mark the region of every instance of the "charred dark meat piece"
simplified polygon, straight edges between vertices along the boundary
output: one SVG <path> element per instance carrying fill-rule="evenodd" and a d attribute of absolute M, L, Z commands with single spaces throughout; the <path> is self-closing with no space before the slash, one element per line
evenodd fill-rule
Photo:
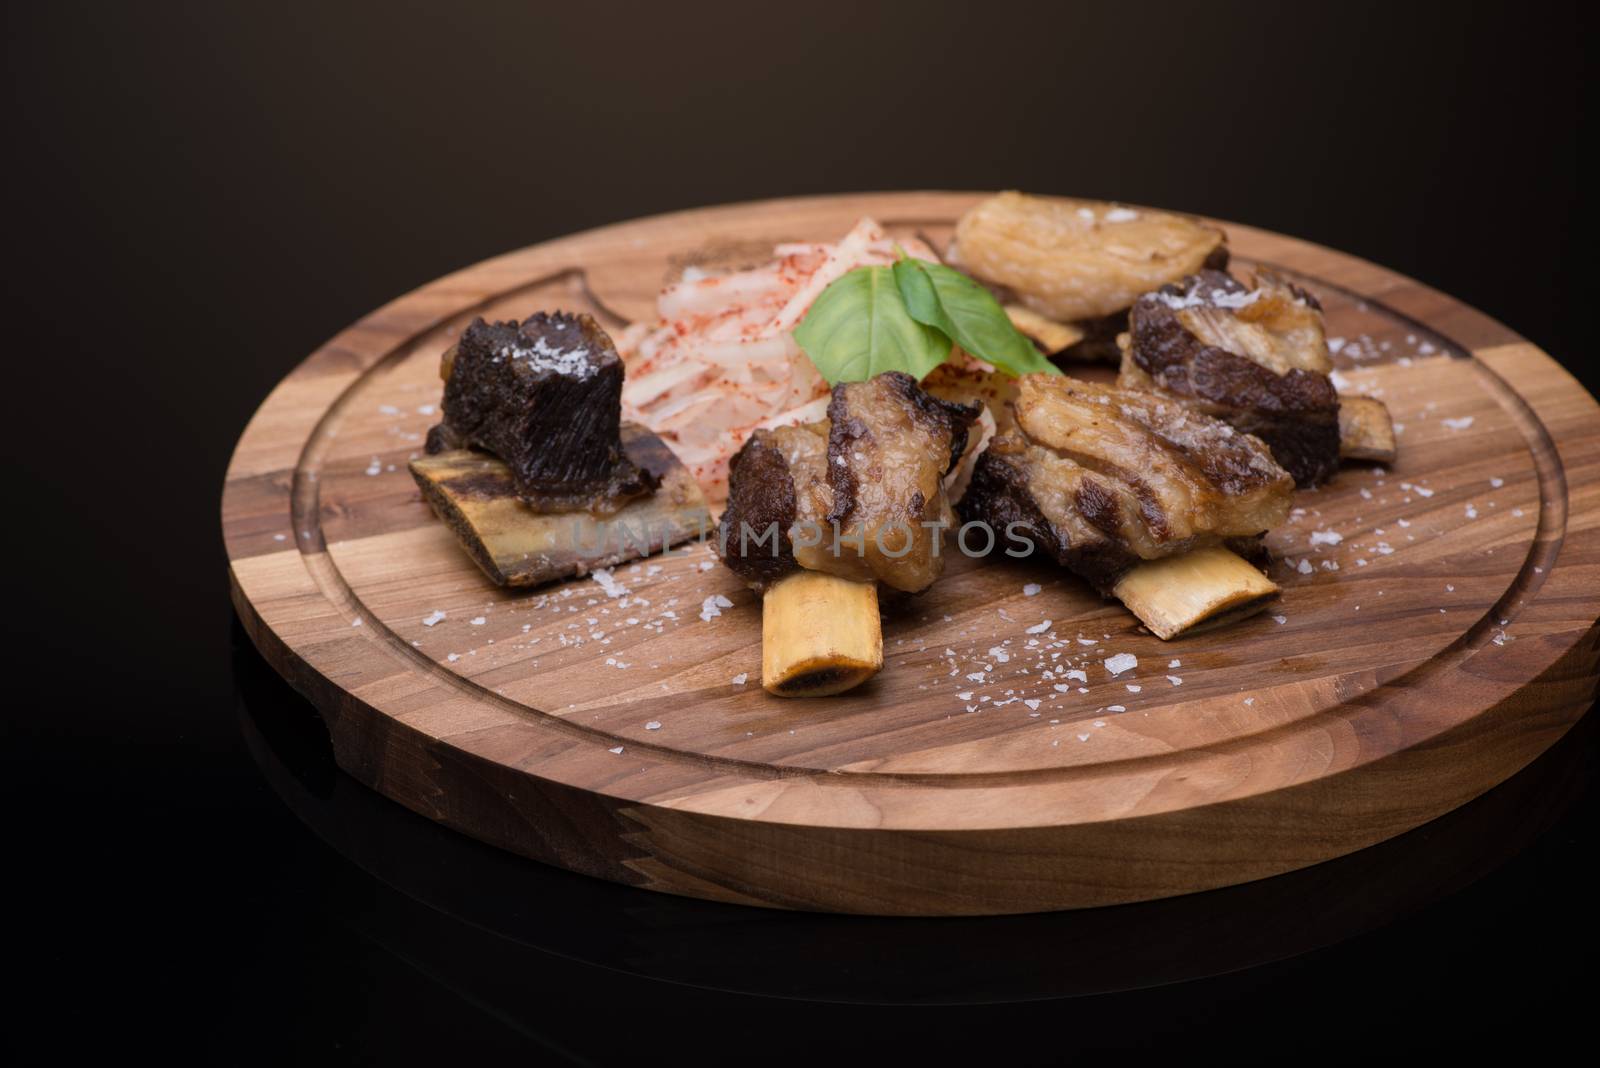
<path fill-rule="evenodd" d="M 968 446 L 968 430 L 980 408 L 943 401 L 922 390 L 909 375 L 887 371 L 867 381 L 836 384 L 825 420 L 814 424 L 757 430 L 731 462 L 729 499 L 719 533 L 719 549 L 725 563 L 753 587 L 764 590 L 788 573 L 803 567 L 863 581 L 878 580 L 895 589 L 914 592 L 927 588 L 943 570 L 937 544 L 954 520 L 943 480 Z"/>
<path fill-rule="evenodd" d="M 656 490 L 660 479 L 629 459 L 621 443 L 620 422 L 624 367 L 608 336 L 590 315 L 537 312 L 522 323 L 473 321 L 444 360 L 443 422 L 429 431 L 427 453 L 471 446 L 496 454 L 511 470 L 517 493 L 534 511 L 543 513 L 585 510 L 598 515 L 611 514 L 632 499 Z"/>
<path fill-rule="evenodd" d="M 1222 544 L 1249 553 L 1261 534 L 1287 517 L 1294 483 L 1261 441 L 1172 399 L 1153 394 L 1096 385 L 1063 376 L 1029 375 L 1019 380 L 1015 428 L 997 436 L 980 458 L 959 509 L 962 521 L 988 523 L 1001 547 L 1022 536 L 1109 596 L 1118 579 L 1141 562 Z"/>
<path fill-rule="evenodd" d="M 1124 337 L 1120 386 L 1168 393 L 1265 441 L 1278 461 L 1302 487 L 1322 483 L 1336 471 L 1340 452 L 1339 399 L 1328 374 L 1331 369 L 1320 304 L 1306 291 L 1262 270 L 1249 287 L 1222 271 L 1207 270 L 1140 297 L 1131 310 L 1128 334 Z"/>

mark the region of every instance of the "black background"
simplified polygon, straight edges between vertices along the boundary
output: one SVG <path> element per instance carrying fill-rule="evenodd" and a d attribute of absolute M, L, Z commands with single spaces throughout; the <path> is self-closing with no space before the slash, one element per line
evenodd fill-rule
<path fill-rule="evenodd" d="M 1021 188 L 1175 207 L 1280 230 L 1376 260 L 1464 299 L 1543 346 L 1595 390 L 1598 363 L 1579 331 L 1590 257 L 1579 258 L 1578 152 L 1586 27 L 1575 4 L 1147 4 L 955 5 L 7 4 L 6 17 L 11 363 L 8 553 L 6 783 L 13 849 L 10 971 L 28 991 L 7 1038 L 31 1049 L 163 1046 L 211 1060 L 387 1059 L 521 1049 L 537 1060 L 611 1061 L 652 1051 L 760 1060 L 937 1051 L 1044 1061 L 1099 1048 L 1207 1049 L 1244 1056 L 1301 1056 L 1337 1048 L 1537 1042 L 1590 1011 L 1593 731 L 1568 745 L 1572 800 L 1517 858 L 1461 890 L 1340 945 L 1238 974 L 1135 993 L 969 1010 L 822 1007 L 653 982 L 530 951 L 512 954 L 482 931 L 459 929 L 363 872 L 305 828 L 264 779 L 243 738 L 235 678 L 257 670 L 231 622 L 217 517 L 222 475 L 236 435 L 273 384 L 329 335 L 389 298 L 483 257 L 591 226 L 684 207 L 789 194 L 906 188 Z M 374 918 L 459 953 L 444 969 L 372 935 Z M 257 684 L 252 699 L 305 715 L 294 696 Z M 984 989 L 981 951 L 950 960 Z M 502 998 L 473 991 L 460 976 L 494 977 Z"/>

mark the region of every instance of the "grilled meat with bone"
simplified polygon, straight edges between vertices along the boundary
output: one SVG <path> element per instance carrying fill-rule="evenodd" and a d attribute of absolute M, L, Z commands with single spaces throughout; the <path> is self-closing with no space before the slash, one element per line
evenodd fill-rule
<path fill-rule="evenodd" d="M 1293 482 L 1261 441 L 1169 398 L 1144 392 L 1096 385 L 1067 377 L 1034 374 L 1019 379 L 1014 428 L 996 437 L 980 457 L 959 510 L 963 522 L 985 521 L 995 532 L 997 546 L 1008 545 L 1007 534 L 1024 536 L 1107 595 L 1122 575 L 1141 562 L 1224 543 L 1249 551 L 1260 534 L 1287 518 Z"/>
<path fill-rule="evenodd" d="M 605 331 L 589 315 L 537 312 L 522 323 L 473 321 L 444 358 L 443 421 L 428 432 L 427 453 L 437 454 L 449 449 L 475 447 L 495 454 L 509 467 L 517 494 L 535 512 L 548 513 L 586 510 L 602 516 L 659 487 L 659 477 L 630 459 L 622 445 L 620 426 L 624 366 Z"/>
<path fill-rule="evenodd" d="M 765 590 L 788 573 L 804 568 L 862 581 L 878 580 L 895 589 L 914 592 L 928 588 L 942 571 L 941 547 L 944 528 L 954 523 L 943 479 L 966 449 L 969 429 L 980 408 L 934 398 L 902 372 L 884 372 L 867 381 L 840 383 L 833 388 L 826 419 L 817 423 L 756 430 L 731 462 L 728 505 L 719 530 L 719 552 L 724 562 L 752 587 Z"/>
<path fill-rule="evenodd" d="M 1329 376 L 1331 368 L 1320 305 L 1310 293 L 1263 270 L 1249 287 L 1222 271 L 1207 270 L 1138 298 L 1129 315 L 1129 332 L 1122 339 L 1121 387 L 1165 392 L 1266 442 L 1276 459 L 1302 487 L 1322 483 L 1336 471 L 1340 453 L 1339 400 Z"/>

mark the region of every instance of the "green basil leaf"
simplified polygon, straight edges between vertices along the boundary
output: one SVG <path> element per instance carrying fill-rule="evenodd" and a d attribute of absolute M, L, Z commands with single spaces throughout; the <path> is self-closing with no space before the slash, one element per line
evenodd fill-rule
<path fill-rule="evenodd" d="M 794 331 L 795 339 L 829 384 L 865 380 L 886 370 L 901 370 L 919 380 L 949 357 L 952 345 L 950 338 L 940 331 L 911 317 L 890 267 L 858 267 L 846 273 L 823 290 Z"/>
<path fill-rule="evenodd" d="M 967 276 L 948 267 L 903 255 L 893 266 L 895 280 L 911 317 L 946 334 L 965 350 L 1006 373 L 1017 376 L 1034 372 L 1061 373 L 1011 322 L 1003 309 L 988 291 Z"/>

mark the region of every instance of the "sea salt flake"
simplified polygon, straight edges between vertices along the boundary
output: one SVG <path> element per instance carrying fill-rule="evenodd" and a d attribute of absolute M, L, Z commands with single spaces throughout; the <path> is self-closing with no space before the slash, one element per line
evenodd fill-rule
<path fill-rule="evenodd" d="M 1321 545 L 1336 545 L 1342 542 L 1343 536 L 1339 532 L 1331 530 L 1318 530 L 1310 533 L 1310 546 L 1315 547 Z"/>
<path fill-rule="evenodd" d="M 1447 428 L 1453 430 L 1463 430 L 1468 428 L 1474 423 L 1474 417 L 1470 416 L 1455 418 L 1448 418 L 1441 420 L 1441 424 Z"/>
<path fill-rule="evenodd" d="M 1117 704 L 1107 705 L 1107 711 L 1114 712 L 1122 712 L 1126 711 L 1125 705 Z"/>
<path fill-rule="evenodd" d="M 721 615 L 721 609 L 733 606 L 731 600 L 720 594 L 716 594 L 707 597 L 703 600 L 701 610 L 699 614 L 702 621 L 708 621 Z"/>
<path fill-rule="evenodd" d="M 1053 622 L 1047 618 L 1039 623 L 1025 629 L 1027 634 L 1037 634 L 1047 632 Z"/>
<path fill-rule="evenodd" d="M 1036 596 L 1042 589 L 1042 585 L 1035 583 L 1024 584 L 1023 591 L 1024 595 L 1028 597 Z"/>
<path fill-rule="evenodd" d="M 621 755 L 624 751 L 624 746 L 618 746 L 608 749 L 609 753 Z"/>
<path fill-rule="evenodd" d="M 645 729 L 652 731 L 661 729 L 662 725 L 659 721 L 653 720 L 645 723 Z"/>
<path fill-rule="evenodd" d="M 473 618 L 469 621 L 470 625 L 477 626 L 481 626 L 486 624 L 486 618 L 482 616 L 478 616 Z"/>
<path fill-rule="evenodd" d="M 1031 710 L 1037 710 L 1042 703 L 1040 699 L 1026 699 L 1023 703 Z"/>
<path fill-rule="evenodd" d="M 1138 660 L 1134 654 L 1128 653 L 1120 653 L 1106 659 L 1103 663 L 1105 668 L 1113 675 L 1118 675 L 1137 666 Z"/>
<path fill-rule="evenodd" d="M 444 611 L 435 609 L 429 616 L 423 618 L 421 621 L 423 625 L 430 628 L 447 618 Z"/>
<path fill-rule="evenodd" d="M 613 575 L 612 569 L 606 568 L 594 571 L 591 576 L 594 580 L 605 592 L 609 598 L 617 598 L 626 595 L 629 591 L 627 587 L 616 580 Z"/>

